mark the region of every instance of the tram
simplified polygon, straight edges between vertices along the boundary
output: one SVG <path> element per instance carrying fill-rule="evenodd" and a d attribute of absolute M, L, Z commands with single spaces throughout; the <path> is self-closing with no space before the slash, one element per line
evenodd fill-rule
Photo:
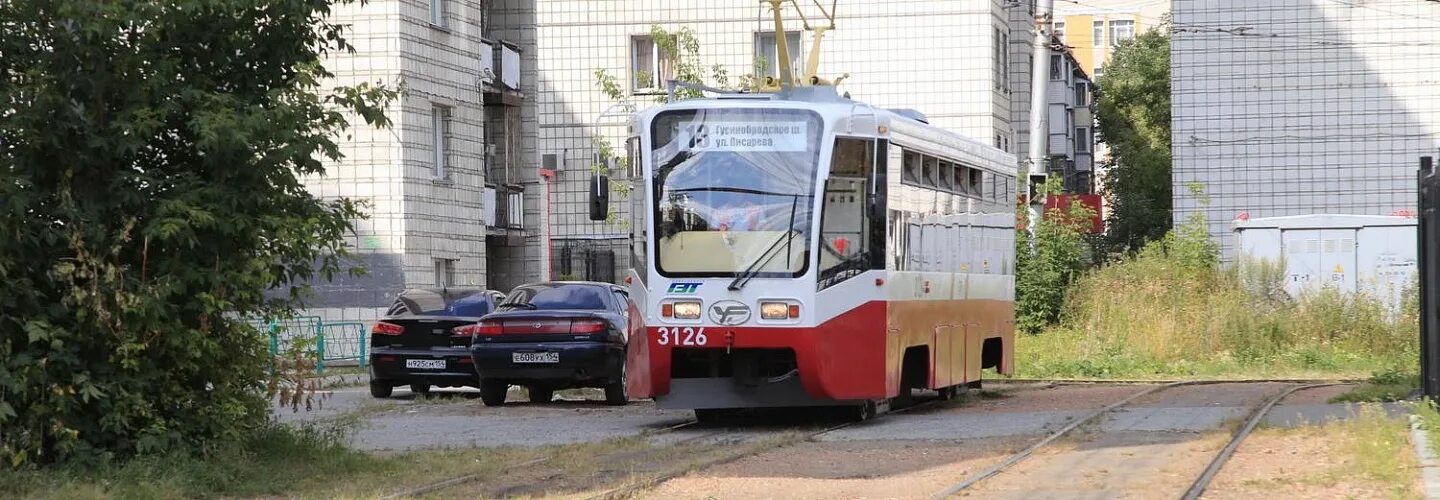
<path fill-rule="evenodd" d="M 632 304 L 626 378 L 630 398 L 652 398 L 661 409 L 692 409 L 706 421 L 740 408 L 834 406 L 865 419 L 919 389 L 937 390 L 945 398 L 980 382 L 983 368 L 1009 374 L 1013 369 L 1016 157 L 990 146 L 931 125 L 916 111 L 879 108 L 838 95 L 834 86 L 812 75 L 817 64 L 812 58 L 808 86 L 791 77 L 780 39 L 782 87 L 774 92 L 725 95 L 668 102 L 634 116 L 627 148 L 637 181 L 632 192 L 632 265 L 625 278 Z"/>

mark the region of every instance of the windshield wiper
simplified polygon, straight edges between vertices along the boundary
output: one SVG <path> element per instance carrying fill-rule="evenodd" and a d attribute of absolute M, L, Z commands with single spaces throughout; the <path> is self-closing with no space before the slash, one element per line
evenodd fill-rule
<path fill-rule="evenodd" d="M 783 242 L 787 259 L 791 254 L 791 242 L 799 232 L 794 229 L 794 221 L 800 195 L 792 195 L 792 206 L 789 217 L 789 225 L 785 234 L 764 251 L 761 256 L 749 265 L 728 285 L 728 289 L 732 291 L 741 290 L 749 280 L 759 273 L 759 269 L 773 259 L 776 254 L 775 250 L 781 247 Z"/>
<path fill-rule="evenodd" d="M 695 188 L 669 189 L 667 192 L 677 193 L 692 192 L 728 192 L 766 196 L 788 197 L 803 196 L 800 194 L 775 192 L 745 188 L 717 187 L 697 187 Z"/>

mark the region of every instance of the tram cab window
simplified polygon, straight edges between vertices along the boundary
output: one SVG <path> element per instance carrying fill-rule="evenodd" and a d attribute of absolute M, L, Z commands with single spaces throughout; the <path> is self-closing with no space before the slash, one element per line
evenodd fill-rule
<path fill-rule="evenodd" d="M 881 172 L 875 167 L 876 140 L 870 139 L 840 137 L 836 140 L 828 177 L 825 183 L 819 258 L 819 289 L 823 289 L 850 278 L 872 267 L 872 251 L 875 247 L 872 230 L 873 202 L 871 186 L 876 183 L 875 176 Z"/>

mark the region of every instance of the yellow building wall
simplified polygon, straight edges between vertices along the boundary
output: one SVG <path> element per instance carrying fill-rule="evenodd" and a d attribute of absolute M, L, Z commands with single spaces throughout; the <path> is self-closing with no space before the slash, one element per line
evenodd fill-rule
<path fill-rule="evenodd" d="M 1072 50 L 1074 56 L 1088 75 L 1093 78 L 1093 68 L 1107 64 L 1113 51 L 1109 41 L 1110 28 L 1108 22 L 1114 20 L 1132 20 L 1135 24 L 1135 32 L 1137 36 L 1151 28 L 1140 15 L 1120 14 L 1102 16 L 1088 15 L 1070 15 L 1056 19 L 1065 23 L 1065 42 Z M 1097 19 L 1106 22 L 1098 41 L 1094 36 L 1094 23 Z"/>

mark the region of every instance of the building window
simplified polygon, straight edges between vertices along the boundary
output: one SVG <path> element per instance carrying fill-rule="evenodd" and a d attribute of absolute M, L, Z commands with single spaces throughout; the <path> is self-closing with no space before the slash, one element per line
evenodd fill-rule
<path fill-rule="evenodd" d="M 1085 107 L 1089 105 L 1088 90 L 1089 86 L 1087 82 L 1082 80 L 1083 81 L 1077 81 L 1075 85 L 1074 104 L 1077 107 Z"/>
<path fill-rule="evenodd" d="M 999 90 L 1003 88 L 1003 71 L 1002 54 L 1003 50 L 1002 45 L 1002 37 L 1000 29 L 997 27 L 992 29 L 992 42 L 993 46 L 992 57 L 992 64 L 994 68 L 992 74 L 993 85 L 994 89 Z"/>
<path fill-rule="evenodd" d="M 1008 93 L 1010 90 L 1010 83 L 1008 77 L 1008 68 L 1010 67 L 1009 50 L 1009 40 L 1008 33 L 1002 32 L 1001 41 L 1001 73 L 1000 77 L 1002 82 L 1002 88 Z"/>
<path fill-rule="evenodd" d="M 1109 22 L 1110 28 L 1110 42 L 1112 46 L 1118 46 L 1120 43 L 1135 38 L 1135 24 L 1133 20 L 1114 20 Z"/>
<path fill-rule="evenodd" d="M 1091 143 L 1087 128 L 1075 128 L 1075 148 L 1077 153 L 1090 153 Z"/>
<path fill-rule="evenodd" d="M 1059 38 L 1063 41 L 1066 41 L 1065 36 L 1065 22 L 1061 21 L 1062 22 L 1055 22 L 1053 30 L 1054 30 L 1054 36 Z"/>
<path fill-rule="evenodd" d="M 430 0 L 430 22 L 433 26 L 440 27 L 446 27 L 445 13 L 445 3 L 449 0 Z"/>
<path fill-rule="evenodd" d="M 1093 30 L 1092 34 L 1093 38 L 1092 42 L 1094 47 L 1099 47 L 1103 44 L 1104 40 L 1103 40 L 1105 28 L 1105 20 L 1097 20 L 1093 22 Z"/>
<path fill-rule="evenodd" d="M 634 92 L 652 92 L 661 90 L 667 82 L 673 78 L 673 63 L 669 54 L 664 52 L 655 42 L 652 36 L 632 36 L 631 86 Z"/>
<path fill-rule="evenodd" d="M 1050 55 L 1050 80 L 1054 81 L 1064 79 L 1062 68 L 1063 68 L 1063 60 L 1061 55 Z"/>
<path fill-rule="evenodd" d="M 432 135 L 431 139 L 433 152 L 433 174 L 436 179 L 445 179 L 447 175 L 450 128 L 450 111 L 448 107 L 435 105 L 432 108 Z"/>
<path fill-rule="evenodd" d="M 434 272 L 435 286 L 442 287 L 450 287 L 455 286 L 455 280 L 454 259 L 434 259 Z"/>
<path fill-rule="evenodd" d="M 760 32 L 755 34 L 754 55 L 755 75 L 762 78 L 766 76 L 779 78 L 779 59 L 777 39 L 775 32 Z M 803 76 L 804 66 L 800 32 L 786 32 L 787 49 L 791 57 L 792 74 L 798 79 Z"/>
<path fill-rule="evenodd" d="M 1104 71 L 1104 66 L 1098 66 L 1094 68 L 1092 73 L 1094 80 L 1098 81 L 1101 76 L 1103 75 Z"/>

